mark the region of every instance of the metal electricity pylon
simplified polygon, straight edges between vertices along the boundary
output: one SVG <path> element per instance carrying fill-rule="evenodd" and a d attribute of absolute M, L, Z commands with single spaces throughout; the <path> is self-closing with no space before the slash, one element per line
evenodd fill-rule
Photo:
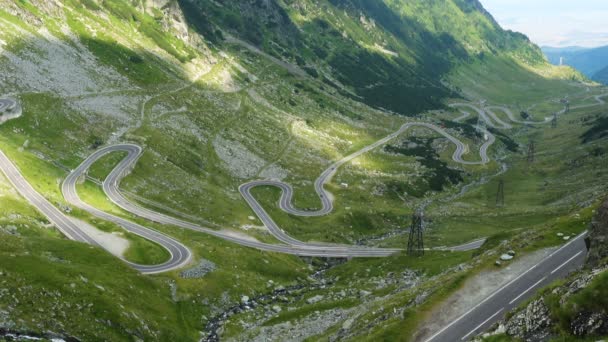
<path fill-rule="evenodd" d="M 531 140 L 528 146 L 527 151 L 527 161 L 530 165 L 531 164 L 535 161 L 535 155 L 536 149 L 535 142 L 532 140 Z"/>
<path fill-rule="evenodd" d="M 412 224 L 410 230 L 407 252 L 409 256 L 424 256 L 423 227 L 423 212 L 415 212 L 412 217 Z"/>
<path fill-rule="evenodd" d="M 504 180 L 500 179 L 498 185 L 498 189 L 496 199 L 496 206 L 499 207 L 503 207 L 505 202 L 504 201 Z"/>

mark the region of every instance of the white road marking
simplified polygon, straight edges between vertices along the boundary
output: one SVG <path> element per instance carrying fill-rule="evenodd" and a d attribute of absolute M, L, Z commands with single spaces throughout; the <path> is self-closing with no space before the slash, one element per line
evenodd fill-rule
<path fill-rule="evenodd" d="M 497 294 L 512 284 L 544 262 L 553 256 L 557 253 L 587 234 L 587 232 L 585 231 L 575 238 L 542 260 L 514 279 L 509 282 L 505 285 L 494 292 L 472 308 L 468 311 L 453 321 L 438 332 L 424 342 L 429 342 L 435 338 L 468 315 L 480 306 L 492 298 Z"/>
<path fill-rule="evenodd" d="M 579 238 L 584 237 L 587 233 L 587 231 L 584 232 L 580 234 L 574 239 L 573 239 L 569 242 L 554 252 L 550 254 L 548 258 L 549 258 L 562 250 L 579 239 Z"/>
<path fill-rule="evenodd" d="M 545 276 L 534 284 L 524 291 L 519 295 L 508 303 L 511 305 L 519 299 L 527 293 L 538 285 L 548 277 Z"/>
<path fill-rule="evenodd" d="M 472 334 L 475 333 L 475 332 L 489 321 L 495 317 L 499 314 L 504 310 L 504 307 L 502 308 L 494 314 L 480 324 L 472 330 L 467 334 L 460 339 L 464 341 Z"/>
<path fill-rule="evenodd" d="M 553 274 L 562 268 L 567 264 L 570 262 L 582 253 L 584 251 L 579 251 L 579 252 L 566 261 L 551 272 L 551 274 Z"/>

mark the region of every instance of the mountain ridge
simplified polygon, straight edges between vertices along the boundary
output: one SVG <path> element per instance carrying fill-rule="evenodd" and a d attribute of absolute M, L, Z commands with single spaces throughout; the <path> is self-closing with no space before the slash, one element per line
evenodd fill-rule
<path fill-rule="evenodd" d="M 242 1 L 172 0 L 0 0 L 0 93 L 21 105 L 23 115 L 0 124 L 0 148 L 30 186 L 63 214 L 129 244 L 122 257 L 129 262 L 153 266 L 168 261 L 170 256 L 161 246 L 74 206 L 61 194 L 61 181 L 95 151 L 119 144 L 139 145 L 142 153 L 120 182 L 121 194 L 142 209 L 192 222 L 241 241 L 277 246 L 285 236 L 313 245 L 354 246 L 405 250 L 412 215 L 425 207 L 425 257 L 417 258 L 401 253 L 384 258 L 340 259 L 309 258 L 258 250 L 207 234 L 133 215 L 115 204 L 99 184 L 125 157 L 118 151 L 102 156 L 74 186 L 84 203 L 173 238 L 191 250 L 194 261 L 183 269 L 146 277 L 103 249 L 66 239 L 0 174 L 0 334 L 49 331 L 77 339 L 198 341 L 223 339 L 284 340 L 286 336 L 316 340 L 409 340 L 429 312 L 472 274 L 494 266 L 496 256 L 516 249 L 518 255 L 564 242 L 556 233 L 578 234 L 604 179 L 602 136 L 580 145 L 586 123 L 601 115 L 600 90 L 568 67 L 551 67 L 525 35 L 500 29 L 478 1 L 246 0 Z M 290 185 L 296 212 L 316 213 L 332 195 L 333 212 L 306 218 L 281 210 L 281 189 L 257 185 L 250 193 L 282 232 L 274 235 L 238 191 L 241 185 L 261 180 Z M 512 129 L 489 129 L 487 137 L 476 126 L 484 121 L 481 100 L 499 107 L 488 121 L 512 120 Z M 562 109 L 565 95 L 572 101 L 572 110 L 552 129 L 545 118 Z M 536 141 L 537 158 L 531 166 L 522 152 L 531 141 Z M 509 118 L 528 107 L 530 125 Z M 496 192 L 504 178 L 504 206 L 498 206 Z M 334 171 L 331 165 L 347 156 L 357 157 Z M 472 112 L 454 110 L 451 105 L 465 102 Z M 448 246 L 465 246 L 451 252 Z"/>
<path fill-rule="evenodd" d="M 314 75 L 323 75 L 323 82 L 342 84 L 349 88 L 368 104 L 409 115 L 422 110 L 440 106 L 438 99 L 455 95 L 440 82 L 457 65 L 471 61 L 486 53 L 497 54 L 515 51 L 516 56 L 533 65 L 542 63 L 542 54 L 524 35 L 502 30 L 478 0 L 447 0 L 429 5 L 420 1 L 409 2 L 391 1 L 368 2 L 364 1 L 336 0 L 315 2 L 305 1 L 227 1 L 220 8 L 211 1 L 179 1 L 197 6 L 208 18 L 210 23 L 241 37 L 277 58 L 286 58 Z M 435 13 L 444 10 L 447 6 L 455 13 L 440 21 Z M 237 13 L 245 13 L 240 22 Z M 206 32 L 215 31 L 207 27 Z M 317 37 L 323 37 L 323 43 Z"/>
<path fill-rule="evenodd" d="M 562 58 L 564 64 L 571 66 L 580 71 L 588 77 L 599 82 L 606 84 L 606 80 L 602 76 L 602 70 L 608 67 L 608 46 L 599 46 L 601 47 L 589 48 L 557 48 L 543 47 L 545 54 L 550 62 L 557 66 Z"/>

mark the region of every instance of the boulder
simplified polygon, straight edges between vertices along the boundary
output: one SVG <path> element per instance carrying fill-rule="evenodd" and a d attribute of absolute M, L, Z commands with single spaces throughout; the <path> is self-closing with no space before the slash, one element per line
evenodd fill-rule
<path fill-rule="evenodd" d="M 549 310 L 545 304 L 542 298 L 532 302 L 523 310 L 518 313 L 506 323 L 505 328 L 507 335 L 526 341 L 538 341 L 543 340 L 551 335 L 551 326 L 552 322 L 550 316 Z"/>
<path fill-rule="evenodd" d="M 591 336 L 603 336 L 608 335 L 608 314 L 600 312 L 580 312 L 574 319 L 571 323 L 571 327 L 572 333 L 576 336 L 584 337 Z"/>
<path fill-rule="evenodd" d="M 509 254 L 504 254 L 499 258 L 503 261 L 508 261 L 513 259 L 513 256 Z"/>

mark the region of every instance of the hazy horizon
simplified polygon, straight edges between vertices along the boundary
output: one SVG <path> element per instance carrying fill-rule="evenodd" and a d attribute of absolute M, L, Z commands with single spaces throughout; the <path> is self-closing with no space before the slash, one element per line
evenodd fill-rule
<path fill-rule="evenodd" d="M 480 0 L 484 6 L 504 28 L 524 33 L 535 43 L 541 46 L 560 47 L 578 46 L 583 47 L 596 47 L 608 45 L 608 25 L 605 20 L 608 16 L 608 1 L 602 0 L 581 0 L 574 2 L 561 0 L 537 0 L 533 1 L 525 0 Z"/>

